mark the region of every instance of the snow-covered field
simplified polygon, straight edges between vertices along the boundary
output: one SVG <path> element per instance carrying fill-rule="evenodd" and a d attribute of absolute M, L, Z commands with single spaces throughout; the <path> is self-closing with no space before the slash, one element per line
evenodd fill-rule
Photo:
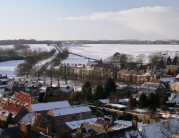
<path fill-rule="evenodd" d="M 68 48 L 69 51 L 75 53 L 75 54 L 79 54 L 89 58 L 100 59 L 106 59 L 112 55 L 116 52 L 128 54 L 132 54 L 135 56 L 141 53 L 145 54 L 149 55 L 148 54 L 161 51 L 165 53 L 169 53 L 169 55 L 173 56 L 175 52 L 178 52 L 179 54 L 179 45 L 142 45 L 122 44 L 78 44 L 69 44 L 71 43 L 64 45 L 63 48 Z M 0 65 L 0 74 L 13 76 L 14 69 L 18 64 L 24 62 L 22 61 L 9 61 L 7 62 L 1 62 Z M 69 55 L 69 58 L 63 61 L 63 63 L 78 64 L 86 64 L 88 60 L 84 58 L 73 55 Z M 55 47 L 49 46 L 48 46 L 45 44 L 32 44 L 31 46 L 30 44 L 30 49 L 34 50 L 38 50 L 45 51 L 43 50 L 49 51 Z M 0 46 L 0 48 L 12 48 L 13 46 L 14 45 L 10 45 L 6 46 Z"/>
<path fill-rule="evenodd" d="M 82 55 L 89 58 L 100 59 L 106 60 L 104 59 L 106 59 L 115 53 L 118 52 L 120 53 L 131 54 L 135 56 L 142 53 L 147 55 L 151 53 L 157 52 L 161 52 L 168 53 L 172 56 L 174 56 L 175 52 L 178 52 L 179 54 L 179 45 L 145 45 L 119 44 L 88 44 L 82 45 L 84 44 L 79 45 L 73 44 L 69 44 L 64 46 L 67 47 L 69 51 L 74 53 Z M 76 56 L 72 55 L 70 55 L 68 59 L 64 60 L 63 63 L 77 64 L 76 63 L 86 64 L 88 60 L 80 57 L 77 58 Z"/>
<path fill-rule="evenodd" d="M 17 66 L 19 64 L 24 62 L 24 60 L 11 60 L 13 61 L 1 62 L 0 63 L 0 74 L 4 75 L 2 76 L 7 75 L 9 78 L 13 78 L 15 76 L 14 71 L 14 70 Z"/>

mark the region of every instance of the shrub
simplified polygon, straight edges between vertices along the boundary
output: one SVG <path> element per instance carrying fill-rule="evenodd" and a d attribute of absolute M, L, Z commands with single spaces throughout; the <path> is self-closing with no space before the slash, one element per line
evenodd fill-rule
<path fill-rule="evenodd" d="M 167 106 L 163 105 L 160 106 L 160 107 L 162 111 L 168 111 L 169 109 Z"/>
<path fill-rule="evenodd" d="M 125 111 L 123 115 L 123 120 L 130 121 L 132 120 L 133 115 L 129 113 L 125 113 Z"/>

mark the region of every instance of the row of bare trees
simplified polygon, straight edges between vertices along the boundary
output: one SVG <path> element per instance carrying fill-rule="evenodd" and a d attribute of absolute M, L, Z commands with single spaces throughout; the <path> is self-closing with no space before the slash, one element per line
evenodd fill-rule
<path fill-rule="evenodd" d="M 152 66 L 158 66 L 162 68 L 165 66 L 163 61 L 162 61 L 165 55 L 171 56 L 174 57 L 174 61 L 173 64 L 177 64 L 179 61 L 177 57 L 179 57 L 179 53 L 177 52 L 170 52 L 166 51 L 164 52 L 160 52 L 152 53 L 148 55 L 144 54 L 139 54 L 136 56 L 135 56 L 131 54 L 122 54 L 124 53 L 120 54 L 121 53 L 117 52 L 111 57 L 110 58 L 110 62 L 116 66 L 120 66 L 122 68 L 136 68 L 137 64 L 140 64 L 141 66 L 145 63 L 146 63 Z"/>
<path fill-rule="evenodd" d="M 33 74 L 35 73 L 33 69 L 33 66 L 38 62 L 44 59 L 46 59 L 50 57 L 54 54 L 56 50 L 54 49 L 53 48 L 50 52 L 38 50 L 39 51 L 34 51 L 28 54 L 25 58 L 25 59 L 24 63 L 19 64 L 16 69 L 15 72 L 17 76 L 20 76 L 27 75 L 27 78 L 29 74 Z"/>

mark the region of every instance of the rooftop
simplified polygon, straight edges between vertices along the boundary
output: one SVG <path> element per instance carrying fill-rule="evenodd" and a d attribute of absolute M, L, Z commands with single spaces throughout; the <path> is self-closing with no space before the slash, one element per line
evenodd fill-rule
<path fill-rule="evenodd" d="M 59 108 L 70 107 L 70 105 L 68 101 L 66 100 L 67 101 L 63 101 L 53 102 L 45 103 L 31 104 L 30 107 L 31 108 L 33 112 L 42 111 L 54 109 Z"/>
<path fill-rule="evenodd" d="M 71 106 L 69 107 L 61 108 L 57 109 L 53 109 L 52 112 L 54 115 L 55 116 L 61 116 L 71 114 L 73 114 L 85 112 L 89 112 L 92 110 L 88 107 L 90 106 Z"/>

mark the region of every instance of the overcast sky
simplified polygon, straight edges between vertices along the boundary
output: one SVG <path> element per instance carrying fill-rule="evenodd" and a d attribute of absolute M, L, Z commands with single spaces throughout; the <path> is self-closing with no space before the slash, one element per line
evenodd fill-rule
<path fill-rule="evenodd" d="M 133 39 L 147 40 L 170 39 L 179 39 L 179 0 L 0 0 L 0 40 L 7 39 L 26 39 L 49 40 L 97 40 L 106 39 L 110 40 Z"/>

